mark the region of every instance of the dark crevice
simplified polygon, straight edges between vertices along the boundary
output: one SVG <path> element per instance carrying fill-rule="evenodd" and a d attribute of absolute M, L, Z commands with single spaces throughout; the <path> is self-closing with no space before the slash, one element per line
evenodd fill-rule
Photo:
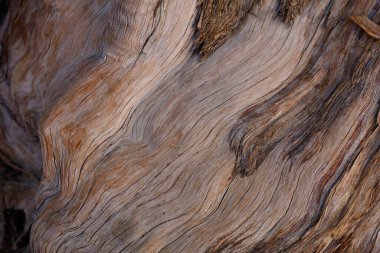
<path fill-rule="evenodd" d="M 9 5 L 8 4 L 8 0 L 0 0 L 0 26 L 2 25 L 5 18 L 8 12 Z"/>
<path fill-rule="evenodd" d="M 18 249 L 24 248 L 28 245 L 29 241 L 29 230 L 25 231 L 25 226 L 26 218 L 25 214 L 23 210 L 10 208 L 5 210 L 4 208 L 3 213 L 5 221 L 4 228 L 4 238 L 2 250 L 4 252 L 17 252 Z"/>

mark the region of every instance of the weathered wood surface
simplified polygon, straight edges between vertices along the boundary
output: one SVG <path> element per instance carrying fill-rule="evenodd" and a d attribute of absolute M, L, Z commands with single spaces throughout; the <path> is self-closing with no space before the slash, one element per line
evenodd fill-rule
<path fill-rule="evenodd" d="M 324 0 L 318 1 L 296 0 L 131 0 L 127 1 L 115 0 L 12 0 L 1 25 L 0 146 L 1 196 L 0 234 L 3 250 L 23 248 L 32 221 L 30 247 L 32 252 L 372 252 L 380 252 L 380 84 L 380 43 L 376 38 L 380 16 L 380 0 Z M 20 209 L 25 221 L 19 231 L 16 224 Z M 356 17 L 363 14 L 367 19 Z"/>

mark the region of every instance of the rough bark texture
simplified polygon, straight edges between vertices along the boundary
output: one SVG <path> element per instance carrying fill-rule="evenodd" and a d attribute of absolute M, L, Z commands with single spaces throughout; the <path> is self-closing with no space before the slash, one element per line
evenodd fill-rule
<path fill-rule="evenodd" d="M 380 252 L 380 42 L 380 0 L 272 0 L 97 0 L 1 0 L 0 141 L 0 251 L 69 252 Z"/>

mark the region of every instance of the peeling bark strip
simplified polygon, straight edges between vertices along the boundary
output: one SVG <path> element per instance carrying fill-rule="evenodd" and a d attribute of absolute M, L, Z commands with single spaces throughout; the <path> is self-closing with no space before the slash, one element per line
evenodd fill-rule
<path fill-rule="evenodd" d="M 0 252 L 26 252 L 30 230 L 30 249 L 31 253 L 102 252 L 170 252 L 341 253 L 380 253 L 380 44 L 346 19 L 358 12 L 370 17 L 373 23 L 380 23 L 380 0 L 321 0 L 300 12 L 305 1 L 282 1 L 284 20 L 300 19 L 289 27 L 276 17 L 280 1 L 261 0 L 252 16 L 247 13 L 257 1 L 137 0 L 11 0 L 0 30 L 0 42 L 2 49 L 0 72 Z M 196 40 L 199 54 L 206 58 L 224 42 L 223 51 L 201 61 L 194 56 L 194 24 L 197 24 Z M 371 34 L 378 29 L 366 20 L 358 19 Z"/>
<path fill-rule="evenodd" d="M 351 16 L 350 19 L 358 25 L 369 35 L 374 38 L 379 39 L 380 39 L 380 25 L 378 25 L 371 21 L 371 20 L 364 16 Z"/>
<path fill-rule="evenodd" d="M 197 0 L 197 16 L 195 24 L 196 31 L 195 34 L 196 39 L 195 44 L 195 52 L 199 52 L 200 56 L 203 58 L 207 57 L 219 47 L 241 27 L 247 15 L 254 5 L 259 0 Z"/>

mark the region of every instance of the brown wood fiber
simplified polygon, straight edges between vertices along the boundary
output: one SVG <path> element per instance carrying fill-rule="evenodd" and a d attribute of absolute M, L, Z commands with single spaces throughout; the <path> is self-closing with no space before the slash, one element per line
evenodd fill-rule
<path fill-rule="evenodd" d="M 272 0 L 96 0 L 13 0 L 2 6 L 9 5 L 0 14 L 1 63 L 0 68 L 0 252 L 289 252 L 380 252 L 380 128 L 380 44 L 377 39 L 380 20 L 380 0 L 334 1 Z"/>

